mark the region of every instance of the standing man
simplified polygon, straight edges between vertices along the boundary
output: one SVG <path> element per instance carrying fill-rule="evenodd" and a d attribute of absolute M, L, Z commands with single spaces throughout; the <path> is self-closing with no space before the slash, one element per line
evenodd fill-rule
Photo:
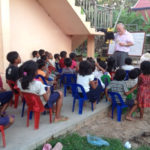
<path fill-rule="evenodd" d="M 134 41 L 131 33 L 130 33 L 126 30 L 124 25 L 122 23 L 118 23 L 116 29 L 117 27 L 117 34 L 115 36 L 115 53 L 114 51 L 113 58 L 115 59 L 115 63 L 116 67 L 120 67 L 124 65 L 125 64 L 125 60 L 128 56 L 128 52 L 130 51 L 130 47 L 134 45 Z"/>

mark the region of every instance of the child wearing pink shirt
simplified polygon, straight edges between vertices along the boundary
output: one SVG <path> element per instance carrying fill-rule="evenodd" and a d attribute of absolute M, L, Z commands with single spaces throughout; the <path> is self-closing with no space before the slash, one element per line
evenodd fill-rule
<path fill-rule="evenodd" d="M 72 61 L 71 69 L 77 69 L 77 62 L 75 61 L 76 55 L 75 53 L 70 53 L 70 55 L 69 55 Z"/>

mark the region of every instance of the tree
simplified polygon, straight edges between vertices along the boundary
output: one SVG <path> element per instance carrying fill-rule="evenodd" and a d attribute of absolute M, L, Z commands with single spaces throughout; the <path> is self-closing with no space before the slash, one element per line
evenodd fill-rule
<path fill-rule="evenodd" d="M 122 4 L 124 0 L 97 0 L 98 4 L 103 5 L 107 5 L 105 6 L 116 8 L 114 9 L 119 9 Z M 130 8 L 135 5 L 135 3 L 139 0 L 126 0 L 125 6 L 123 7 L 128 8 Z"/>

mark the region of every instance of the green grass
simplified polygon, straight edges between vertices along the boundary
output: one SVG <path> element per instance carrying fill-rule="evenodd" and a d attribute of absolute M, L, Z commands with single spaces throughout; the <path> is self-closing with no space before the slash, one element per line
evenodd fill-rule
<path fill-rule="evenodd" d="M 108 147 L 104 146 L 100 147 L 94 146 L 88 143 L 86 137 L 82 137 L 77 134 L 73 133 L 74 134 L 65 135 L 67 136 L 62 136 L 58 138 L 54 139 L 52 139 L 49 141 L 47 142 L 50 143 L 53 147 L 57 142 L 61 142 L 63 145 L 63 150 L 127 150 L 123 145 L 121 141 L 117 139 L 104 138 L 106 139 L 104 140 L 107 140 L 110 144 L 110 146 Z M 142 147 L 144 146 L 141 147 L 135 150 L 150 150 L 150 147 L 144 147 L 146 146 Z M 36 150 L 42 150 L 42 146 L 39 146 Z"/>

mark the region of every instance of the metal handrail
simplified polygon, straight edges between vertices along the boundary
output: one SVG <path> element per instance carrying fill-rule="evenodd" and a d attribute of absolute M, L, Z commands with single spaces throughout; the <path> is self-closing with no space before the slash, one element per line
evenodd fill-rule
<path fill-rule="evenodd" d="M 95 29 L 104 28 L 112 27 L 113 17 L 113 9 L 111 8 L 99 5 L 97 3 L 95 0 L 76 0 L 76 5 L 81 7 L 83 13 L 84 12 L 86 16 L 86 21 L 90 21 L 91 23 L 91 27 L 94 27 Z"/>

